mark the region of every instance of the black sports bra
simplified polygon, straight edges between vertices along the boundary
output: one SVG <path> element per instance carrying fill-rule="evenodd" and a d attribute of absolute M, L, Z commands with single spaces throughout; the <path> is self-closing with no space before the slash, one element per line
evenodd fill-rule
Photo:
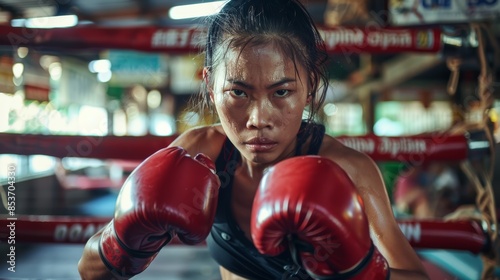
<path fill-rule="evenodd" d="M 213 258 L 217 263 L 233 273 L 249 279 L 311 279 L 306 272 L 300 269 L 293 261 L 288 251 L 278 256 L 274 257 L 270 257 L 260 254 L 252 243 L 244 234 L 237 224 L 233 216 L 231 209 L 231 195 L 234 173 L 241 159 L 241 155 L 231 142 L 226 138 L 221 151 L 216 161 L 217 173 L 220 179 L 221 183 L 215 221 L 210 235 L 207 239 L 207 244 L 210 252 Z M 303 122 L 297 136 L 297 140 L 296 155 L 301 155 L 302 147 L 309 136 L 312 136 L 310 144 L 306 153 L 311 155 L 318 154 L 325 133 L 325 129 L 323 125 Z"/>

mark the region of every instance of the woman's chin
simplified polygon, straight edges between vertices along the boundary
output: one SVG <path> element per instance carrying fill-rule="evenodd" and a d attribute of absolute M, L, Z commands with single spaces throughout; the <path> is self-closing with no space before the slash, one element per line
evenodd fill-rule
<path fill-rule="evenodd" d="M 247 158 L 253 163 L 256 164 L 267 164 L 275 162 L 277 160 L 277 156 L 273 153 L 250 153 Z"/>

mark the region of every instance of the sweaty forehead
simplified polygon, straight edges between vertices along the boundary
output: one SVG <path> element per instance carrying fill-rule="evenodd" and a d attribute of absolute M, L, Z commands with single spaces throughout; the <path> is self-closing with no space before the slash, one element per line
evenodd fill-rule
<path fill-rule="evenodd" d="M 302 68 L 298 61 L 294 61 L 283 49 L 273 44 L 266 44 L 264 45 L 248 45 L 243 48 L 232 48 L 228 49 L 225 55 L 222 69 L 225 73 L 226 76 L 230 76 L 236 78 L 243 78 L 246 76 L 264 72 L 269 75 L 276 76 L 274 75 L 281 76 L 292 77 L 301 72 Z"/>

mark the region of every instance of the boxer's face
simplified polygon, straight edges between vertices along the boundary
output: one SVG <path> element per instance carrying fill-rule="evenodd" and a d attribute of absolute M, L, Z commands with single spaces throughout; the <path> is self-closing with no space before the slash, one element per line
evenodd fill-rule
<path fill-rule="evenodd" d="M 271 163 L 284 158 L 294 153 L 296 136 L 300 126 L 304 109 L 308 102 L 308 77 L 304 68 L 284 55 L 280 49 L 271 44 L 267 45 L 248 46 L 243 50 L 229 50 L 223 63 L 214 70 L 213 89 L 211 96 L 223 127 L 228 137 L 238 149 L 243 157 L 255 163 Z"/>

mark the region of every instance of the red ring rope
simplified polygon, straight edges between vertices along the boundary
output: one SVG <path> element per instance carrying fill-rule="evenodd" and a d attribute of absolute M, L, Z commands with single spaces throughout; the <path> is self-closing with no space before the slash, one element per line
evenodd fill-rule
<path fill-rule="evenodd" d="M 47 135 L 12 134 L 0 133 L 0 154 L 19 154 L 23 155 L 42 154 L 60 158 L 67 157 L 78 157 L 108 159 L 142 160 L 158 150 L 169 145 L 177 137 L 144 136 L 140 137 L 130 136 L 69 136 Z M 438 134 L 434 135 L 401 137 L 379 137 L 371 135 L 352 137 L 336 137 L 340 141 L 350 147 L 365 153 L 377 161 L 403 161 L 407 162 L 440 161 L 456 161 L 466 159 L 469 154 L 469 148 L 468 139 L 462 135 L 449 135 Z"/>
<path fill-rule="evenodd" d="M 101 217 L 59 216 L 24 216 L 10 217 L 3 215 L 0 220 L 0 241 L 8 243 L 10 239 L 20 243 L 84 243 L 101 228 L 111 220 L 111 218 Z M 477 221 L 410 220 L 398 220 L 398 224 L 412 246 L 416 248 L 465 250 L 477 254 L 485 250 L 488 243 L 488 238 Z M 175 245 L 182 244 L 176 238 L 169 245 Z"/>
<path fill-rule="evenodd" d="M 173 54 L 199 53 L 204 41 L 203 35 L 205 31 L 194 27 L 158 27 L 154 26 L 128 27 L 124 28 L 118 27 L 108 27 L 80 26 L 71 28 L 57 29 L 20 28 L 7 26 L 0 26 L 0 45 L 34 47 L 46 49 L 84 50 L 95 49 L 121 49 L 168 53 Z M 406 53 L 410 52 L 435 53 L 442 51 L 441 29 L 437 28 L 400 28 L 394 27 L 390 28 L 318 27 L 325 42 L 326 51 L 331 54 L 340 53 Z"/>

